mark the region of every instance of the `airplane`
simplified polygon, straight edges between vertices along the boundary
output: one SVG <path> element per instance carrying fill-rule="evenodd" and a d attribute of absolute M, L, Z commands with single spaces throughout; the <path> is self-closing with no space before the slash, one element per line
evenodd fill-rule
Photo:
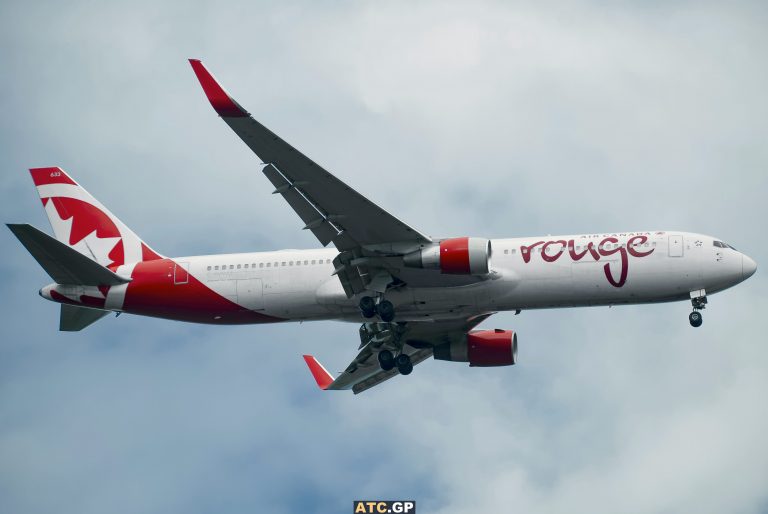
<path fill-rule="evenodd" d="M 263 173 L 324 248 L 317 249 L 177 257 L 169 258 L 154 250 L 59 167 L 32 168 L 30 173 L 54 232 L 54 238 L 28 224 L 8 224 L 9 228 L 55 282 L 39 290 L 41 297 L 61 304 L 59 330 L 77 332 L 113 312 L 216 325 L 250 324 L 318 320 L 360 321 L 358 353 L 344 371 L 334 376 L 311 355 L 303 356 L 318 386 L 324 390 L 352 390 L 356 395 L 397 375 L 410 375 L 414 366 L 429 358 L 478 366 L 508 366 L 517 363 L 518 336 L 512 329 L 476 330 L 477 326 L 496 312 L 536 309 L 691 301 L 690 325 L 700 327 L 708 296 L 738 284 L 756 273 L 756 262 L 716 237 L 680 231 L 637 231 L 496 239 L 477 237 L 432 238 L 394 217 L 295 149 L 257 121 L 227 93 L 199 59 L 190 59 L 190 64 L 212 108 L 260 159 Z"/>

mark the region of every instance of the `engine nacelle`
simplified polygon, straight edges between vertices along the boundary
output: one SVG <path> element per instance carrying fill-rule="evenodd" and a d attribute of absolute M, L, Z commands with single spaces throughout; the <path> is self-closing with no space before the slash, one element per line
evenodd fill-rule
<path fill-rule="evenodd" d="M 517 334 L 511 330 L 496 329 L 492 330 L 474 331 L 467 334 L 466 339 L 455 341 L 434 347 L 433 354 L 435 359 L 458 362 L 469 362 L 469 366 L 478 366 L 482 367 L 515 365 L 517 357 Z"/>
<path fill-rule="evenodd" d="M 404 264 L 409 267 L 415 267 L 429 269 L 439 269 L 441 273 L 467 275 L 484 275 L 489 273 L 489 264 L 491 253 L 491 244 L 489 239 L 470 237 L 443 239 L 439 244 L 435 244 L 404 256 Z"/>

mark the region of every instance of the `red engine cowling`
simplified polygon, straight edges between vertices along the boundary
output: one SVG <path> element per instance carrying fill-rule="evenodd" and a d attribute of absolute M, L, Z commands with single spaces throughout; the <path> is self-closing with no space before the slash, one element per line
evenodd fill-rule
<path fill-rule="evenodd" d="M 442 273 L 466 275 L 484 275 L 489 273 L 489 264 L 491 253 L 491 244 L 489 239 L 468 237 L 441 240 L 439 244 L 435 244 L 404 256 L 404 262 L 405 266 L 432 269 L 439 269 Z"/>
<path fill-rule="evenodd" d="M 514 365 L 517 358 L 517 336 L 515 331 L 496 329 L 492 330 L 474 331 L 467 334 L 466 338 L 441 345 L 435 346 L 433 353 L 435 359 L 459 362 L 469 362 L 470 366 L 484 367 Z"/>

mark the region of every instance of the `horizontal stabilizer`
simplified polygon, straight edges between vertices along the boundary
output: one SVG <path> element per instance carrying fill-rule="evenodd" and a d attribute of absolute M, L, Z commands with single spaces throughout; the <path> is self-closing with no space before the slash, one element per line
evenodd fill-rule
<path fill-rule="evenodd" d="M 29 224 L 7 224 L 8 227 L 54 281 L 60 284 L 97 286 L 102 285 L 117 285 L 127 283 L 131 280 L 121 277 L 89 258 Z"/>
<path fill-rule="evenodd" d="M 60 331 L 79 331 L 94 323 L 110 313 L 110 311 L 104 311 L 96 309 L 87 308 L 65 304 L 62 303 L 60 317 Z"/>

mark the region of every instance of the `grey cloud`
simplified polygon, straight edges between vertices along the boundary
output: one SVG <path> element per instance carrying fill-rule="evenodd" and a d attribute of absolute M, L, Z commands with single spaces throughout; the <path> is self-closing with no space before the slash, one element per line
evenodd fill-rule
<path fill-rule="evenodd" d="M 210 110 L 185 60 L 200 56 L 245 107 L 297 147 L 404 220 L 431 234 L 505 236 L 644 228 L 678 228 L 716 234 L 765 264 L 768 254 L 759 223 L 766 218 L 767 12 L 762 3 L 552 3 L 323 3 L 71 4 L 6 2 L 0 8 L 2 194 L 1 219 L 47 225 L 25 169 L 37 165 L 61 165 L 157 249 L 173 255 L 316 246 L 260 174 L 257 160 Z M 711 299 L 703 331 L 687 327 L 685 304 L 498 314 L 485 324 L 519 331 L 522 362 L 513 368 L 483 370 L 429 361 L 411 375 L 356 397 L 317 392 L 300 356 L 312 352 L 334 371 L 345 365 L 356 349 L 356 326 L 337 322 L 215 329 L 125 316 L 102 321 L 80 334 L 56 333 L 57 309 L 35 294 L 47 277 L 8 233 L 3 238 L 0 364 L 0 512 L 212 512 L 253 510 L 326 512 L 347 510 L 355 497 L 414 497 L 425 511 L 646 512 L 762 512 L 766 505 L 768 417 L 762 408 L 768 364 L 761 324 L 763 275 Z"/>

